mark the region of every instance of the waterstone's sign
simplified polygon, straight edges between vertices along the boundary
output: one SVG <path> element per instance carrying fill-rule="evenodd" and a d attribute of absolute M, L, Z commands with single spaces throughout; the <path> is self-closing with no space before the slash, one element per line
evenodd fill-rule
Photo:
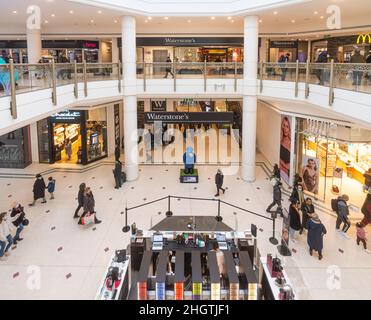
<path fill-rule="evenodd" d="M 144 115 L 145 123 L 163 122 L 166 123 L 233 123 L 233 112 L 171 112 L 145 112 Z"/>

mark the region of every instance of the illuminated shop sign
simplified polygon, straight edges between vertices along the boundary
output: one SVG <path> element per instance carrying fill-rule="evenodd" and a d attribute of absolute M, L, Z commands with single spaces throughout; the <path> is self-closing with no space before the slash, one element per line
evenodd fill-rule
<path fill-rule="evenodd" d="M 233 123 L 233 112 L 171 112 L 145 112 L 144 115 L 145 123 L 163 122 L 166 123 Z"/>
<path fill-rule="evenodd" d="M 51 117 L 52 122 L 56 122 L 56 121 L 60 122 L 65 121 L 71 122 L 72 121 L 80 121 L 81 117 L 82 116 L 81 111 L 72 111 L 68 110 L 56 114 L 52 116 Z"/>
<path fill-rule="evenodd" d="M 371 35 L 369 34 L 360 34 L 357 39 L 357 44 L 371 44 Z"/>

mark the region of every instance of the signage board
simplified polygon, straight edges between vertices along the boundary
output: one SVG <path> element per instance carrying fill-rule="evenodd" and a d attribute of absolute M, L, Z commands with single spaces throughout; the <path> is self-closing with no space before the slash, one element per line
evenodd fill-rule
<path fill-rule="evenodd" d="M 76 122 L 80 122 L 81 120 L 82 115 L 82 111 L 68 110 L 66 111 L 60 112 L 55 114 L 50 117 L 51 118 L 51 122 L 57 122 L 61 123 L 65 122 L 69 123 L 69 122 L 73 123 Z"/>
<path fill-rule="evenodd" d="M 167 103 L 166 100 L 151 100 L 151 111 L 156 112 L 166 112 Z"/>
<path fill-rule="evenodd" d="M 153 123 L 157 121 L 165 123 L 214 123 L 233 123 L 233 112 L 144 112 L 144 119 L 145 123 Z"/>

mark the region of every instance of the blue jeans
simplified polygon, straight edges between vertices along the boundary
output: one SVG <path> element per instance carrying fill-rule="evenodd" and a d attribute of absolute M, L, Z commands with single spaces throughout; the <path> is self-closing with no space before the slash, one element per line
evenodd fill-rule
<path fill-rule="evenodd" d="M 9 235 L 7 236 L 8 244 L 5 243 L 7 242 L 1 241 L 0 242 L 0 257 L 3 257 L 4 253 L 8 251 L 13 243 L 13 239 L 11 235 Z"/>
<path fill-rule="evenodd" d="M 16 233 L 16 234 L 13 240 L 16 242 L 18 239 L 19 241 L 19 237 L 24 228 L 23 224 L 21 223 L 18 227 Z"/>

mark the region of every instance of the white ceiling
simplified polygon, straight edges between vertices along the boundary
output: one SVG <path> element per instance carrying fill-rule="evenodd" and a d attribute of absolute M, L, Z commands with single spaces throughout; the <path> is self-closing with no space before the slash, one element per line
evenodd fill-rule
<path fill-rule="evenodd" d="M 42 33 L 45 38 L 71 38 L 75 37 L 94 38 L 108 38 L 120 35 L 120 17 L 126 11 L 101 8 L 64 0 L 18 0 L 6 1 L 2 0 L 0 16 L 0 39 L 14 38 L 23 38 L 26 32 L 26 9 L 28 5 L 39 5 L 42 12 Z M 295 0 L 289 0 L 294 5 L 265 9 L 255 13 L 261 18 L 260 31 L 261 36 L 311 39 L 332 33 L 349 34 L 371 31 L 371 11 L 370 0 L 315 0 L 297 4 Z M 241 35 L 243 31 L 243 14 L 222 13 L 214 14 L 215 20 L 211 19 L 211 13 L 202 17 L 189 14 L 182 16 L 171 14 L 162 14 L 158 13 L 151 15 L 151 21 L 148 16 L 138 13 L 134 14 L 137 18 L 137 35 Z M 332 4 L 336 4 L 341 8 L 342 16 L 342 29 L 335 31 L 326 29 L 326 8 Z M 199 0 L 187 0 L 188 6 L 193 6 L 197 2 L 212 8 L 222 3 L 231 5 L 241 4 L 240 0 Z M 134 0 L 125 2 L 146 2 L 148 6 L 154 6 L 159 2 L 168 6 L 175 0 Z M 286 6 L 288 1 L 278 1 Z M 272 1 L 262 0 L 266 4 Z M 245 4 L 253 2 L 244 0 Z M 186 1 L 178 1 L 182 4 Z M 14 9 L 18 13 L 13 13 Z"/>

